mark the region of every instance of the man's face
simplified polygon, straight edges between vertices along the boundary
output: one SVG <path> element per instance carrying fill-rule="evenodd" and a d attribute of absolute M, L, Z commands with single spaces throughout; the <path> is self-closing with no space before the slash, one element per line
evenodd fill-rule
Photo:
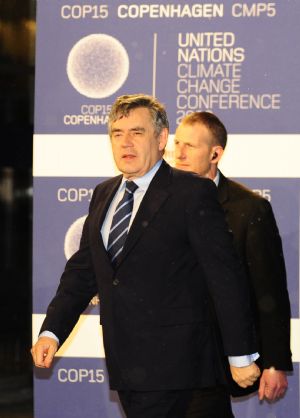
<path fill-rule="evenodd" d="M 124 116 L 112 123 L 111 132 L 111 137 L 112 149 L 115 162 L 118 168 L 123 174 L 125 178 L 132 180 L 145 174 L 149 171 L 162 156 L 162 152 L 166 144 L 168 133 L 167 129 L 163 129 L 161 134 L 157 137 L 154 128 L 149 110 L 143 107 L 132 109 L 127 117 Z"/>
<path fill-rule="evenodd" d="M 179 125 L 176 131 L 174 140 L 175 146 L 175 164 L 176 168 L 187 171 L 191 171 L 205 177 L 214 178 L 216 173 L 216 164 L 212 164 L 215 149 L 221 148 L 213 145 L 213 139 L 211 134 L 207 127 L 201 123 L 197 123 L 192 125 L 184 124 Z"/>

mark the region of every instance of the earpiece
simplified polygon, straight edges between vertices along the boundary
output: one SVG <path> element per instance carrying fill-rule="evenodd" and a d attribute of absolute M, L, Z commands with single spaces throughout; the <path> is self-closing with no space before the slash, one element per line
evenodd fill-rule
<path fill-rule="evenodd" d="M 218 157 L 218 153 L 215 151 L 212 156 L 211 159 L 212 160 L 213 160 Z"/>

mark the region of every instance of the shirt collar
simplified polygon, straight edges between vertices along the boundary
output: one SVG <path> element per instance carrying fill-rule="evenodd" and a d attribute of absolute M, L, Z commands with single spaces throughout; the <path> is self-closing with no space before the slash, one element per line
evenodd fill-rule
<path fill-rule="evenodd" d="M 218 169 L 217 172 L 217 173 L 214 179 L 213 180 L 217 187 L 219 185 L 220 177 L 220 173 Z"/>

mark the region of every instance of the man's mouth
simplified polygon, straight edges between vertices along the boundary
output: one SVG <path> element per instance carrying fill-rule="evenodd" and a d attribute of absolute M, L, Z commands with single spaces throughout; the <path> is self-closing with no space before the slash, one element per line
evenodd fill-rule
<path fill-rule="evenodd" d="M 129 160 L 131 160 L 135 158 L 137 156 L 133 154 L 124 154 L 123 156 L 122 154 L 122 159 Z"/>

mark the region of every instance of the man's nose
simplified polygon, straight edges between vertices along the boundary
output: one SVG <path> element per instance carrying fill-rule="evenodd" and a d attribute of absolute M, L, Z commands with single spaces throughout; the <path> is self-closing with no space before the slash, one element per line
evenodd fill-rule
<path fill-rule="evenodd" d="M 125 133 L 127 134 L 124 134 L 122 142 L 122 146 L 125 147 L 129 147 L 133 145 L 132 138 L 130 133 Z"/>

